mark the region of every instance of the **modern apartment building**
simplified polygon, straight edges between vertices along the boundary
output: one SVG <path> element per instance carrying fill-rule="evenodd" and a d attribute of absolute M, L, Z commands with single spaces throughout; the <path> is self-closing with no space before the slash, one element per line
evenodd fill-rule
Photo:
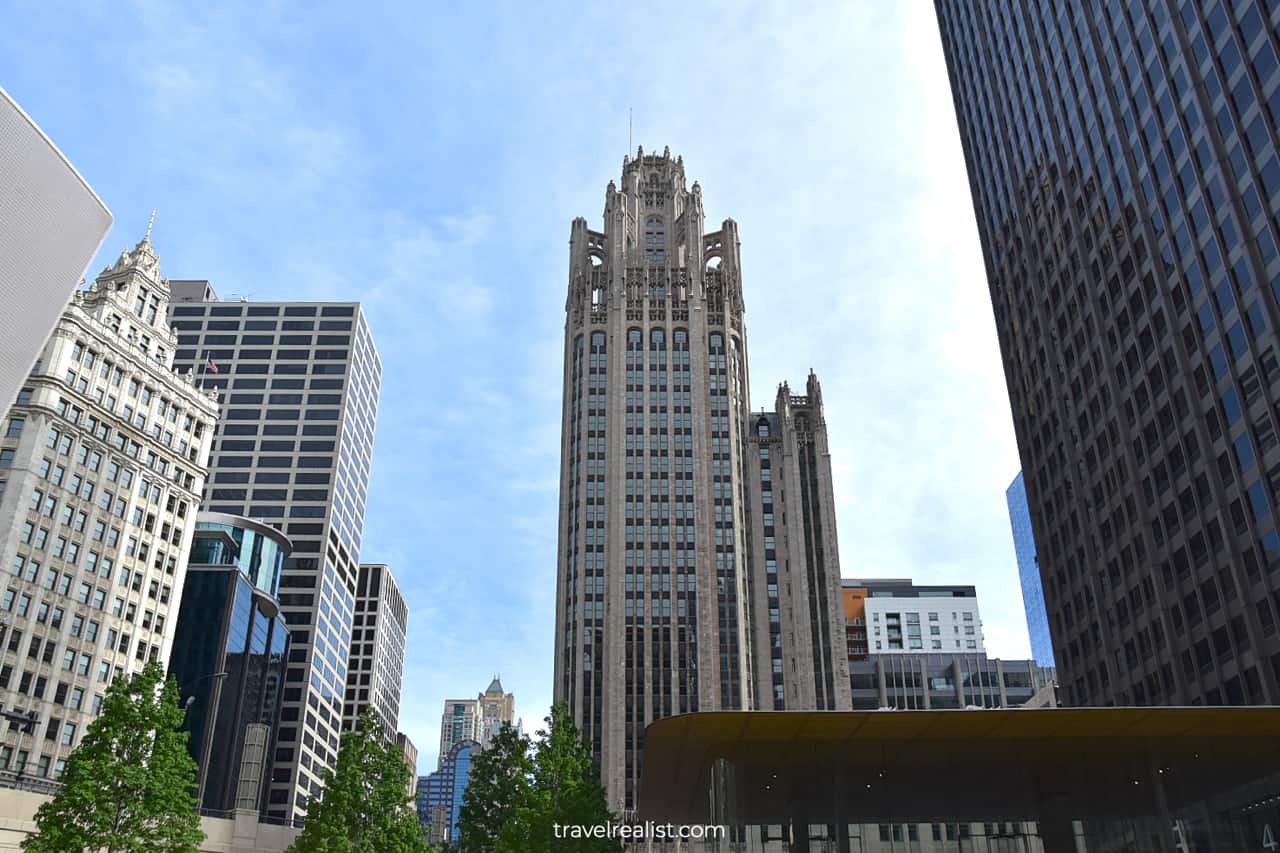
<path fill-rule="evenodd" d="M 201 807 L 218 811 L 241 809 L 266 812 L 269 761 L 277 732 L 289 647 L 289 629 L 280 611 L 277 595 L 280 572 L 291 548 L 288 538 L 274 528 L 247 518 L 202 512 L 197 517 L 191 553 L 179 611 L 169 672 L 176 678 L 185 713 L 183 727 L 189 734 L 187 746 L 197 764 L 197 794 Z"/>
<path fill-rule="evenodd" d="M 353 731 L 366 708 L 380 718 L 389 737 L 396 737 L 399 718 L 408 617 L 407 606 L 389 567 L 384 564 L 360 564 L 359 569 L 344 708 L 344 728 Z"/>
<path fill-rule="evenodd" d="M 1280 442 L 1275 418 L 1280 389 L 1280 219 L 1280 3 L 1160 0 L 1085 4 L 937 0 L 936 4 L 1006 375 L 1063 698 L 1068 705 L 1280 704 L 1280 535 L 1277 531 Z"/>
<path fill-rule="evenodd" d="M 91 288 L 76 292 L 0 424 L 0 562 L 8 571 L 7 583 L 0 584 L 0 710 L 27 718 L 28 723 L 0 728 L 0 772 L 55 779 L 98 710 L 108 685 L 116 677 L 140 670 L 149 659 L 167 666 L 218 407 L 212 397 L 175 369 L 176 337 L 167 324 L 168 285 L 148 236 L 99 274 Z"/>
<path fill-rule="evenodd" d="M 67 305 L 113 222 L 110 212 L 62 153 L 4 90 L 0 89 L 0 170 L 0 260 L 0 304 L 7 307 L 0 315 L 0 413 L 10 406 Z"/>
<path fill-rule="evenodd" d="M 751 667 L 743 431 L 749 416 L 747 357 L 737 225 L 731 220 L 706 233 L 700 185 L 687 186 L 683 161 L 668 154 L 645 155 L 624 159 L 620 186 L 610 182 L 605 194 L 604 231 L 593 231 L 581 217 L 572 221 L 566 310 L 554 697 L 566 703 L 599 761 L 610 807 L 620 812 L 634 808 L 646 724 L 679 712 L 752 708 L 756 681 Z"/>
<path fill-rule="evenodd" d="M 1011 524 L 1015 554 L 1023 600 L 1025 616 L 1031 645 L 1032 656 L 1040 666 L 1050 667 L 1054 665 L 1053 650 L 1043 592 L 1023 475 L 1021 471 L 1005 492 Z"/>
<path fill-rule="evenodd" d="M 195 371 L 204 387 L 218 392 L 222 405 L 204 505 L 208 511 L 251 517 L 283 531 L 295 546 L 283 566 L 279 587 L 281 610 L 290 627 L 291 647 L 268 799 L 268 814 L 279 817 L 302 816 L 309 798 L 321 790 L 321 773 L 335 763 L 344 713 L 348 663 L 359 575 L 359 557 L 382 366 L 359 303 L 218 301 L 207 281 L 174 281 L 175 300 L 168 313 L 178 336 L 175 362 Z"/>
<path fill-rule="evenodd" d="M 749 421 L 746 472 L 750 537 L 752 632 L 754 644 L 757 707 L 844 710 L 850 709 L 848 661 L 841 605 L 841 586 L 829 447 L 820 384 L 811 371 L 804 395 L 794 395 L 786 383 L 779 387 L 773 412 L 753 414 Z"/>
<path fill-rule="evenodd" d="M 843 579 L 842 584 L 843 610 L 849 659 L 857 659 L 870 654 L 918 654 L 922 652 L 986 653 L 975 588 L 967 585 L 920 586 L 907 579 Z"/>

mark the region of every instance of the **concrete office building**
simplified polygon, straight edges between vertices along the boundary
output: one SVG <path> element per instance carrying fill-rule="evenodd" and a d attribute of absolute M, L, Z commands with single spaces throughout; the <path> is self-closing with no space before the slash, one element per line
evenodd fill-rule
<path fill-rule="evenodd" d="M 397 732 L 396 737 L 396 743 L 410 772 L 410 776 L 407 786 L 407 796 L 414 797 L 416 787 L 418 750 L 412 740 L 403 732 Z"/>
<path fill-rule="evenodd" d="M 0 188 L 0 259 L 0 304 L 7 307 L 0 315 L 0 414 L 11 405 L 112 224 L 111 213 L 66 158 L 4 90 L 0 89 Z"/>
<path fill-rule="evenodd" d="M 195 370 L 204 386 L 218 391 L 225 408 L 218 425 L 204 507 L 210 511 L 257 518 L 284 532 L 295 546 L 281 573 L 279 600 L 291 634 L 291 648 L 267 807 L 272 817 L 302 816 L 309 798 L 319 792 L 321 772 L 335 763 L 343 717 L 350 643 L 358 581 L 360 547 L 382 367 L 359 303 L 219 302 L 206 280 L 174 282 L 175 301 L 169 315 L 178 334 L 176 362 Z"/>
<path fill-rule="evenodd" d="M 0 728 L 0 771 L 55 779 L 99 708 L 109 683 L 118 676 L 139 671 L 149 659 L 167 666 L 218 407 L 214 399 L 173 368 L 176 339 L 165 318 L 169 289 L 148 236 L 99 274 L 91 288 L 75 293 L 0 426 L 0 564 L 8 568 L 8 580 L 0 588 L 0 710 L 30 715 L 31 724 Z"/>
<path fill-rule="evenodd" d="M 1006 500 L 1010 517 L 1016 559 L 1033 659 L 1041 666 L 1050 667 L 1054 665 L 1053 651 L 1036 550 L 1023 476 L 1021 471 L 1006 491 Z"/>
<path fill-rule="evenodd" d="M 186 712 L 182 726 L 189 732 L 188 748 L 197 764 L 197 796 L 202 807 L 222 812 L 237 809 L 265 811 L 270 756 L 277 730 L 290 635 L 276 596 L 281 569 L 291 547 L 287 537 L 267 525 L 246 518 L 201 512 L 197 517 L 186 581 L 183 589 L 169 671 L 176 679 Z"/>
<path fill-rule="evenodd" d="M 1274 2 L 1173 2 L 1070 4 L 938 0 L 936 6 L 982 244 L 1064 702 L 1073 705 L 1280 704 L 1280 535 L 1277 531 L 1280 444 L 1275 415 L 1280 386 L 1280 219 L 1280 5 Z"/>
<path fill-rule="evenodd" d="M 909 579 L 843 579 L 842 583 L 843 609 L 850 660 L 869 654 L 918 654 L 922 652 L 985 653 L 982 629 L 975 588 L 967 585 L 917 586 Z"/>
<path fill-rule="evenodd" d="M 605 194 L 604 231 L 592 231 L 582 217 L 572 221 L 566 310 L 554 688 L 555 699 L 566 703 L 599 761 L 610 807 L 619 812 L 634 809 L 645 728 L 654 719 L 690 711 L 752 708 L 756 680 L 751 668 L 743 434 L 750 412 L 738 232 L 732 219 L 706 233 L 700 186 L 688 187 L 681 158 L 639 152 L 624 160 L 620 187 L 610 182 Z"/>
<path fill-rule="evenodd" d="M 876 654 L 849 663 L 853 707 L 856 711 L 888 708 L 900 710 L 965 708 L 1056 707 L 1055 670 L 1038 666 L 1034 660 L 1012 660 L 990 659 L 984 654 L 918 653 Z"/>
<path fill-rule="evenodd" d="M 398 728 L 408 616 L 407 606 L 389 569 L 385 564 L 361 564 L 359 568 L 344 709 L 344 729 L 353 730 L 366 709 L 380 718 L 388 736 L 394 738 Z"/>
<path fill-rule="evenodd" d="M 830 456 L 820 384 L 812 371 L 807 379 L 805 395 L 794 395 L 785 383 L 778 388 L 774 412 L 753 414 L 749 422 L 746 474 L 749 500 L 751 583 L 757 707 L 844 710 L 850 709 L 848 661 L 841 608 L 842 598 Z"/>

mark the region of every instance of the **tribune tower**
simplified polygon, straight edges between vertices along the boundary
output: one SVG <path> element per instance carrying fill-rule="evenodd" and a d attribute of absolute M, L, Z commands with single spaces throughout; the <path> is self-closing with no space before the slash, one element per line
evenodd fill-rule
<path fill-rule="evenodd" d="M 747 357 L 737 227 L 731 219 L 707 234 L 700 186 L 687 187 L 682 158 L 639 151 L 624 161 L 620 186 L 608 183 L 602 232 L 591 230 L 583 217 L 572 222 L 566 320 L 556 622 L 555 697 L 567 703 L 598 758 L 610 805 L 615 811 L 635 808 L 645 725 L 657 718 L 687 712 L 753 707 L 742 434 L 749 410 Z"/>

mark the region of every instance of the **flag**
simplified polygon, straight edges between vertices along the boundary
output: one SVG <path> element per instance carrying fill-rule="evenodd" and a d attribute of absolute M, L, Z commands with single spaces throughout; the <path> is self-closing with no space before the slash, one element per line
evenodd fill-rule
<path fill-rule="evenodd" d="M 210 356 L 207 361 L 206 368 L 206 372 L 211 372 L 215 374 L 219 372 L 217 367 Z"/>
<path fill-rule="evenodd" d="M 83 275 L 78 282 L 78 286 L 82 286 L 86 284 L 86 279 Z"/>

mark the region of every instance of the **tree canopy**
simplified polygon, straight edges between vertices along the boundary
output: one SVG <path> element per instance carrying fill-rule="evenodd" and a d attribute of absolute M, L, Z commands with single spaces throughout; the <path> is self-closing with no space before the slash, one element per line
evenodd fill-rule
<path fill-rule="evenodd" d="M 323 793 L 310 801 L 301 833 L 286 853 L 428 853 L 430 849 L 408 792 L 413 772 L 405 763 L 401 752 L 388 737 L 380 719 L 367 713 L 361 717 L 357 730 L 343 733 L 335 768 L 323 772 Z"/>
<path fill-rule="evenodd" d="M 563 704 L 555 705 L 535 743 L 507 726 L 484 752 L 473 761 L 459 820 L 461 825 L 458 845 L 464 853 L 549 853 L 569 850 L 575 853 L 614 853 L 622 849 L 619 839 L 569 837 L 565 827 L 609 826 L 617 821 L 609 811 L 591 750 Z"/>
<path fill-rule="evenodd" d="M 204 837 L 196 807 L 196 764 L 187 751 L 187 733 L 180 730 L 184 714 L 178 705 L 178 687 L 173 679 L 165 680 L 159 665 L 149 662 L 141 672 L 116 679 L 105 695 L 100 715 L 90 724 L 81 741 L 68 757 L 57 795 L 38 809 L 35 819 L 38 831 L 21 842 L 25 853 L 68 853 L 72 851 L 135 853 L 158 850 L 162 853 L 195 853 Z"/>

